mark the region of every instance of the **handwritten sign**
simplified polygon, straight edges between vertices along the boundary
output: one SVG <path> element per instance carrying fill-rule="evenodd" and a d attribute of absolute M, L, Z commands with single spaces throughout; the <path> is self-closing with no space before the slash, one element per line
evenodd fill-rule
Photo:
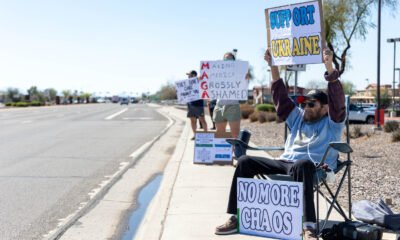
<path fill-rule="evenodd" d="M 232 164 L 232 146 L 226 142 L 226 138 L 230 137 L 230 133 L 225 133 L 224 132 L 225 136 L 216 136 L 215 132 L 196 132 L 195 143 L 194 163 L 203 164 L 211 164 L 215 163 L 222 164 Z"/>
<path fill-rule="evenodd" d="M 200 97 L 203 99 L 210 99 L 233 100 L 248 100 L 248 82 L 245 78 L 248 71 L 248 62 L 242 61 L 202 61 L 200 71 Z"/>
<path fill-rule="evenodd" d="M 273 65 L 285 65 L 308 64 L 322 63 L 322 51 L 325 44 L 324 33 L 322 21 L 323 17 L 322 12 L 322 5 L 320 0 L 314 1 L 290 5 L 265 10 L 267 26 L 268 42 L 268 47 L 271 51 Z"/>
<path fill-rule="evenodd" d="M 302 226 L 303 204 L 303 187 L 302 183 L 285 181 L 270 181 L 246 178 L 238 178 L 237 185 L 237 194 L 239 229 L 239 233 L 282 239 L 302 239 Z"/>
<path fill-rule="evenodd" d="M 180 81 L 176 81 L 175 84 L 177 92 L 177 96 L 179 104 L 180 103 L 186 103 L 201 99 L 200 98 L 199 95 L 199 83 L 197 78 L 191 78 L 189 79 L 182 80 Z"/>

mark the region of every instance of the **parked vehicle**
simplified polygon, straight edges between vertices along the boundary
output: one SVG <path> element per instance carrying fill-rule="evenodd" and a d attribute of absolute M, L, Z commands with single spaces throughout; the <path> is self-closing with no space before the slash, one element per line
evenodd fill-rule
<path fill-rule="evenodd" d="M 362 107 L 352 104 L 350 104 L 349 109 L 349 121 L 354 122 L 361 122 L 369 124 L 374 124 L 375 112 L 375 111 L 370 108 L 372 110 L 362 108 Z"/>

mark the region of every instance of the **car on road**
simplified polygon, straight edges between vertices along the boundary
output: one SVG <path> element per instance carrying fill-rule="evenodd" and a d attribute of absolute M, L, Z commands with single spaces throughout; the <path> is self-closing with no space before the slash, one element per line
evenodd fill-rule
<path fill-rule="evenodd" d="M 95 101 L 97 101 L 97 103 L 104 103 L 107 101 L 103 98 L 99 98 Z"/>
<path fill-rule="evenodd" d="M 137 98 L 133 97 L 131 97 L 131 103 L 138 103 L 139 102 Z"/>
<path fill-rule="evenodd" d="M 349 109 L 349 121 L 352 122 L 361 122 L 369 124 L 374 124 L 375 112 L 373 109 L 373 108 L 368 109 L 352 104 L 350 104 Z"/>
<path fill-rule="evenodd" d="M 120 101 L 120 105 L 125 105 L 123 104 L 129 105 L 129 98 L 121 98 Z"/>

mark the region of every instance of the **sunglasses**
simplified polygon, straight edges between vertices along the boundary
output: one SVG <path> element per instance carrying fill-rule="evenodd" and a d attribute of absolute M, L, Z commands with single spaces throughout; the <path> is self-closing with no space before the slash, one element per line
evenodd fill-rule
<path fill-rule="evenodd" d="M 305 102 L 307 103 L 304 102 L 300 104 L 300 107 L 303 109 L 305 109 L 306 105 L 307 106 L 310 108 L 316 107 L 314 106 L 316 105 L 315 102 Z"/>

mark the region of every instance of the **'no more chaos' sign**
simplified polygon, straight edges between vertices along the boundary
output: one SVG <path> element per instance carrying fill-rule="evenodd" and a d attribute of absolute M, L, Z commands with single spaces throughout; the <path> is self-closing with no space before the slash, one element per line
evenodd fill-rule
<path fill-rule="evenodd" d="M 302 183 L 285 181 L 271 181 L 243 178 L 238 178 L 237 185 L 237 196 L 239 228 L 240 233 L 283 239 L 302 239 L 302 226 L 303 204 L 303 187 Z"/>
<path fill-rule="evenodd" d="M 267 26 L 268 42 L 268 46 L 271 52 L 273 65 L 285 65 L 308 64 L 322 63 L 322 51 L 325 44 L 323 26 L 322 21 L 323 17 L 322 12 L 322 5 L 320 1 L 313 1 L 274 8 L 265 10 Z"/>
<path fill-rule="evenodd" d="M 248 82 L 246 79 L 246 75 L 248 71 L 248 62 L 244 61 L 202 61 L 200 71 L 200 95 L 202 99 L 210 99 L 233 100 L 248 100 Z"/>

